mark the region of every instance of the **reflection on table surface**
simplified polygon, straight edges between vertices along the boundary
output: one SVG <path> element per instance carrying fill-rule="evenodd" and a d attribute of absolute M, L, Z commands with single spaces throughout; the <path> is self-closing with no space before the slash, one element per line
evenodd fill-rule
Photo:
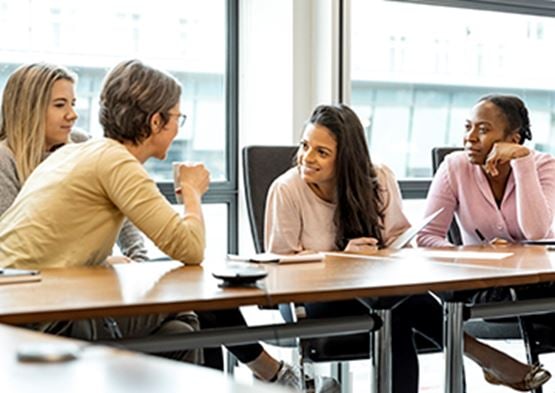
<path fill-rule="evenodd" d="M 272 393 L 285 393 L 289 391 L 270 385 L 255 382 L 251 387 L 237 383 L 223 373 L 202 367 L 145 355 L 98 346 L 89 346 L 85 343 L 56 337 L 17 328 L 0 325 L 0 366 L 2 373 L 0 380 L 0 391 L 21 393 L 32 392 L 100 392 L 121 393 L 126 392 L 142 393 L 191 391 L 253 393 L 262 391 Z M 25 363 L 17 360 L 17 350 L 23 345 L 54 343 L 74 342 L 84 345 L 77 359 L 58 363 Z"/>
<path fill-rule="evenodd" d="M 434 260 L 439 260 L 459 264 L 464 264 L 476 266 L 492 267 L 496 267 L 508 269 L 531 269 L 541 271 L 549 271 L 555 269 L 555 252 L 551 251 L 546 247 L 542 246 L 492 245 L 482 245 L 480 246 L 468 246 L 452 248 L 433 249 L 419 248 L 409 248 L 401 250 L 390 255 L 394 257 L 409 258 L 414 258 L 419 257 Z"/>
<path fill-rule="evenodd" d="M 184 266 L 176 261 L 140 263 L 110 267 L 51 269 L 43 269 L 41 282 L 0 285 L 0 322 L 20 323 L 59 319 L 76 319 L 112 315 L 135 315 L 154 312 L 161 313 L 189 310 L 219 309 L 250 305 L 270 305 L 287 302 L 322 301 L 422 293 L 429 290 L 448 291 L 529 284 L 555 280 L 552 253 L 539 246 L 495 248 L 467 247 L 442 251 L 421 249 L 410 249 L 397 252 L 382 250 L 369 257 L 337 254 L 327 255 L 323 262 L 290 264 L 264 264 L 269 276 L 253 287 L 222 288 L 210 272 L 227 262 L 222 258 L 207 260 L 200 266 Z"/>

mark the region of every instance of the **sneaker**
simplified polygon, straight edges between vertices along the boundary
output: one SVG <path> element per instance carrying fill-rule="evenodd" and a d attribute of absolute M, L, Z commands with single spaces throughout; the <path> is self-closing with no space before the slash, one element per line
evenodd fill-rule
<path fill-rule="evenodd" d="M 282 364 L 276 376 L 275 383 L 279 385 L 292 388 L 302 393 L 303 390 L 301 373 L 298 368 L 282 362 Z M 314 380 L 305 375 L 304 382 L 306 389 L 306 393 L 340 393 L 341 389 L 339 383 L 334 379 L 330 377 L 323 377 L 317 376 Z"/>
<path fill-rule="evenodd" d="M 337 380 L 333 378 L 325 376 L 317 376 L 315 379 L 315 393 L 341 393 L 341 387 Z"/>
<path fill-rule="evenodd" d="M 274 381 L 276 384 L 287 387 L 292 388 L 298 391 L 302 391 L 301 374 L 299 369 L 283 362 L 282 362 Z"/>

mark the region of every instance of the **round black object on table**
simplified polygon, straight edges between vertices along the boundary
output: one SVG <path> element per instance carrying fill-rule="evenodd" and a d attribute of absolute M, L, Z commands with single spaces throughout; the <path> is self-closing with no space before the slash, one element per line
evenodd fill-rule
<path fill-rule="evenodd" d="M 257 281 L 266 277 L 268 274 L 267 270 L 261 267 L 240 265 L 240 266 L 227 265 L 225 266 L 213 271 L 212 274 L 215 278 L 222 280 L 224 282 L 219 286 L 228 287 L 248 287 L 255 286 Z"/>

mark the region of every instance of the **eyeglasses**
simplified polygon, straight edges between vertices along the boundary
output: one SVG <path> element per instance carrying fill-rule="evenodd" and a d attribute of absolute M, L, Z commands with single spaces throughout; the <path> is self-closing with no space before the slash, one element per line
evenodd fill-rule
<path fill-rule="evenodd" d="M 187 115 L 186 114 L 176 113 L 168 113 L 168 116 L 177 116 L 178 118 L 178 123 L 179 127 L 183 127 L 186 121 L 187 117 Z"/>

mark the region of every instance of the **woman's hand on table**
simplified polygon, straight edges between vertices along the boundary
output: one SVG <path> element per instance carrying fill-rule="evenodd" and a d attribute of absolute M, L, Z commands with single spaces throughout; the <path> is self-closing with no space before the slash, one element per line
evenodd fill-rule
<path fill-rule="evenodd" d="M 109 256 L 108 258 L 107 256 L 106 262 L 111 265 L 119 264 L 123 264 L 134 263 L 134 261 L 133 260 L 126 256 Z"/>
<path fill-rule="evenodd" d="M 351 239 L 347 245 L 344 251 L 347 252 L 354 253 L 367 254 L 371 254 L 375 253 L 378 249 L 378 242 L 376 238 L 370 237 L 361 237 L 359 238 Z"/>

